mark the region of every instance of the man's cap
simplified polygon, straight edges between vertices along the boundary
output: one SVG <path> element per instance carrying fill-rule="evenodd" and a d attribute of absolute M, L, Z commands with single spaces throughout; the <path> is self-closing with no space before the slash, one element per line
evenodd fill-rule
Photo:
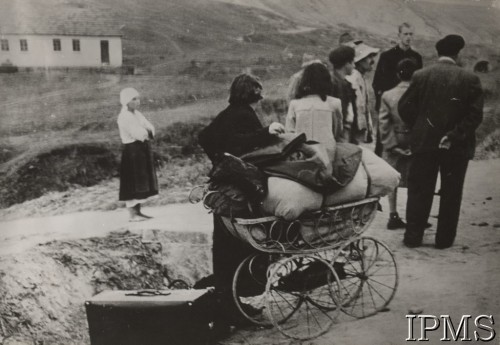
<path fill-rule="evenodd" d="M 435 46 L 439 56 L 456 56 L 465 45 L 465 41 L 463 37 L 459 35 L 448 35 L 438 41 Z"/>
<path fill-rule="evenodd" d="M 346 64 L 347 63 L 353 61 L 355 56 L 355 49 L 352 47 L 345 45 L 341 45 L 335 49 L 330 52 L 329 57 L 329 61 L 333 64 L 335 68 L 339 68 Z"/>
<path fill-rule="evenodd" d="M 363 43 L 363 41 L 359 39 L 355 39 L 350 32 L 345 32 L 341 34 L 339 38 L 339 45 L 345 45 L 353 47 L 359 44 Z"/>
<path fill-rule="evenodd" d="M 362 43 L 355 46 L 355 55 L 354 62 L 356 63 L 364 59 L 369 56 L 378 54 L 380 50 L 380 49 L 369 46 L 363 43 Z"/>

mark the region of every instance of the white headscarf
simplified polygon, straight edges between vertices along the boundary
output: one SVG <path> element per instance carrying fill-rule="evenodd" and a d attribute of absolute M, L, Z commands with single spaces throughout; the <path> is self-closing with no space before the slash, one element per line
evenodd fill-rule
<path fill-rule="evenodd" d="M 138 91 L 133 88 L 124 88 L 120 93 L 120 102 L 122 106 L 122 109 L 127 109 L 127 104 L 135 97 L 139 96 L 139 95 Z"/>

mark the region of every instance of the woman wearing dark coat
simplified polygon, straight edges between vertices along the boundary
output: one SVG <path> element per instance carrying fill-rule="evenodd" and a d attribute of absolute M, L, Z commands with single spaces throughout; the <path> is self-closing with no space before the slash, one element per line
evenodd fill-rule
<path fill-rule="evenodd" d="M 275 122 L 265 128 L 260 122 L 255 112 L 255 108 L 261 99 L 262 85 L 257 77 L 247 74 L 240 74 L 233 80 L 230 90 L 229 106 L 220 113 L 214 119 L 199 135 L 199 142 L 215 166 L 222 153 L 226 152 L 236 156 L 240 156 L 251 151 L 258 146 L 265 146 L 273 142 L 277 135 L 284 132 L 284 126 Z M 214 215 L 213 252 L 213 269 L 215 281 L 215 288 L 222 298 L 225 309 L 223 312 L 227 321 L 234 320 L 236 309 L 232 296 L 232 279 L 239 264 L 249 255 L 255 251 L 251 246 L 237 239 L 230 234 L 223 223 L 220 216 Z"/>

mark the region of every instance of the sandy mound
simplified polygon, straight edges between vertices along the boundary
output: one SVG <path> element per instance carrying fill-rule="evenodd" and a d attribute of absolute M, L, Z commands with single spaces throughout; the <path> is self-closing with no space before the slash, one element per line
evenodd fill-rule
<path fill-rule="evenodd" d="M 13 255 L 0 258 L 0 297 L 0 325 L 4 343 L 15 340 L 22 344 L 89 344 L 86 318 L 84 308 L 84 301 L 99 292 L 108 289 L 124 289 L 129 290 L 146 288 L 165 289 L 173 279 L 182 279 L 191 284 L 210 272 L 211 243 L 207 234 L 193 233 L 184 234 L 153 231 L 144 232 L 143 236 L 126 231 L 112 232 L 108 236 L 69 241 L 54 241 L 42 244 L 21 255 Z M 8 339 L 9 335 L 15 335 L 15 338 Z"/>

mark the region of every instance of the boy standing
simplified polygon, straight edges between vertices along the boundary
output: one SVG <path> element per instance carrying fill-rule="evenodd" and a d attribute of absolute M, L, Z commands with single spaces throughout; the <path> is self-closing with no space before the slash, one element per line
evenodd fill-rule
<path fill-rule="evenodd" d="M 349 46 L 341 46 L 330 52 L 329 59 L 333 67 L 333 74 L 332 78 L 333 88 L 333 97 L 339 98 L 341 101 L 343 120 L 343 128 L 342 137 L 337 139 L 342 142 L 351 142 L 351 135 L 352 125 L 355 117 L 356 109 L 355 105 L 356 99 L 355 92 L 351 83 L 345 77 L 351 75 L 354 69 L 354 65 L 355 49 Z"/>

